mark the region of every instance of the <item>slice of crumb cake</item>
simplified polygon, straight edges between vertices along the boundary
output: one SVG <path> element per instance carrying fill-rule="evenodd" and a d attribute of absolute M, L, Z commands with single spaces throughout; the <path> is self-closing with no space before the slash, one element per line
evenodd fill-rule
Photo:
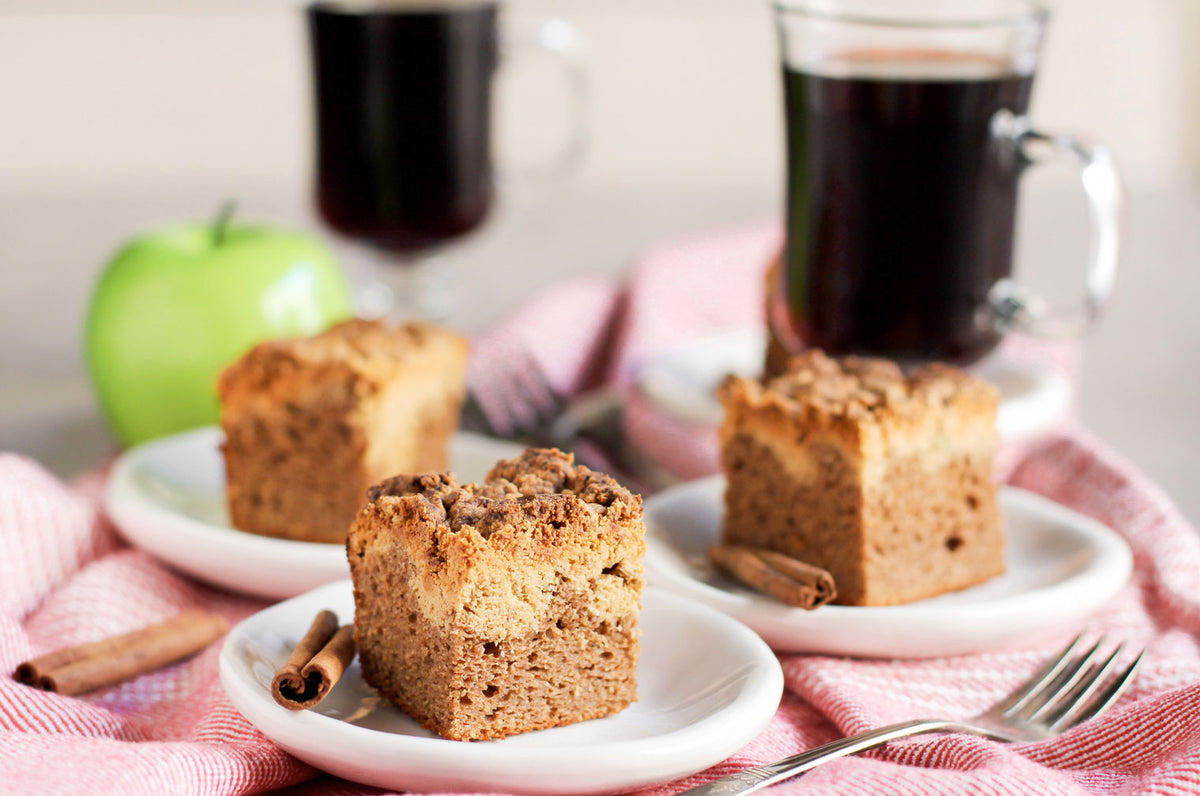
<path fill-rule="evenodd" d="M 461 335 L 430 324 L 410 323 L 394 326 L 377 321 L 350 320 L 311 338 L 270 341 L 257 346 L 223 372 L 219 381 L 227 500 L 233 525 L 247 532 L 306 541 L 342 543 L 370 485 L 394 473 L 436 471 L 446 467 L 448 442 L 457 427 L 463 394 L 468 345 Z"/>
<path fill-rule="evenodd" d="M 1003 538 L 992 463 L 999 440 L 995 422 L 999 393 L 989 384 L 949 365 L 926 365 L 907 376 L 891 361 L 852 357 L 836 360 L 812 350 L 792 360 L 785 372 L 764 382 L 742 378 L 727 379 L 720 393 L 727 413 L 721 430 L 722 466 L 727 479 L 724 541 L 766 547 L 828 570 L 835 580 L 839 603 L 859 605 L 900 604 L 973 585 L 1004 571 Z"/>
<path fill-rule="evenodd" d="M 610 477 L 573 463 L 573 457 L 556 450 L 533 449 L 493 467 L 485 483 L 460 485 L 452 474 L 395 477 L 374 486 L 346 541 L 356 600 L 356 634 L 364 679 L 388 699 L 439 735 L 458 740 L 492 739 L 614 714 L 636 699 L 636 664 L 645 543 L 641 500 Z"/>

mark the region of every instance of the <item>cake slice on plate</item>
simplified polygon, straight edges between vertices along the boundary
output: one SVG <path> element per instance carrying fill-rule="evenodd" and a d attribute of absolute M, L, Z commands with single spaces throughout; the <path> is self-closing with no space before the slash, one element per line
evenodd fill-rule
<path fill-rule="evenodd" d="M 395 477 L 376 485 L 348 535 L 347 549 L 355 591 L 355 628 L 364 679 L 391 702 L 443 737 L 460 740 L 492 739 L 614 714 L 636 700 L 636 670 L 645 542 L 641 500 L 608 476 L 574 464 L 573 457 L 556 450 L 531 449 L 518 458 L 497 463 L 484 483 L 460 485 L 451 473 Z"/>
<path fill-rule="evenodd" d="M 836 360 L 814 350 L 792 360 L 784 373 L 765 382 L 732 376 L 720 389 L 726 414 L 720 433 L 722 467 L 727 479 L 723 536 L 725 543 L 767 547 L 831 572 L 841 604 L 886 605 L 908 602 L 975 585 L 1004 571 L 1003 538 L 992 464 L 998 444 L 996 421 L 998 392 L 984 381 L 948 365 L 927 364 L 907 376 L 891 361 L 852 357 Z"/>
<path fill-rule="evenodd" d="M 261 343 L 224 371 L 219 380 L 227 500 L 234 527 L 253 533 L 306 541 L 342 543 L 370 485 L 397 472 L 439 471 L 447 467 L 447 443 L 457 427 L 463 393 L 468 346 L 466 339 L 446 329 L 419 322 L 393 326 L 377 321 L 351 320 L 314 337 Z"/>

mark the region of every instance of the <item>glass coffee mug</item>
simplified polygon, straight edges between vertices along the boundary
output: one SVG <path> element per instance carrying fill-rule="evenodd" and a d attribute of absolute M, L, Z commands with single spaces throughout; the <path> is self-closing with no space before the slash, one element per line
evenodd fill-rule
<path fill-rule="evenodd" d="M 376 255 L 381 280 L 392 288 L 393 314 L 431 318 L 445 316 L 451 303 L 450 286 L 440 263 L 431 263 L 429 254 L 477 229 L 493 209 L 495 185 L 491 140 L 493 83 L 502 58 L 510 48 L 532 45 L 551 56 L 567 72 L 569 125 L 562 148 L 548 157 L 533 176 L 550 176 L 576 166 L 586 144 L 585 103 L 586 72 L 569 26 L 559 20 L 541 24 L 535 37 L 510 43 L 500 32 L 500 3 L 493 0 L 332 0 L 308 4 L 307 13 L 315 92 L 316 200 L 322 220 L 338 234 L 364 244 Z"/>
<path fill-rule="evenodd" d="M 773 332 L 793 351 L 814 346 L 832 353 L 883 356 L 907 363 L 939 359 L 966 364 L 985 356 L 1009 330 L 1056 337 L 1081 335 L 1097 316 L 1110 294 L 1117 268 L 1122 194 L 1108 151 L 1073 137 L 1037 131 L 1026 116 L 1047 16 L 1042 5 L 1024 0 L 778 0 L 775 7 L 782 50 L 787 137 L 787 217 L 779 302 L 772 307 Z M 1082 306 L 1058 307 L 1027 293 L 1013 277 L 1013 251 L 1018 185 L 1026 167 L 1049 157 L 1064 157 L 1078 164 L 1092 220 L 1091 254 Z"/>

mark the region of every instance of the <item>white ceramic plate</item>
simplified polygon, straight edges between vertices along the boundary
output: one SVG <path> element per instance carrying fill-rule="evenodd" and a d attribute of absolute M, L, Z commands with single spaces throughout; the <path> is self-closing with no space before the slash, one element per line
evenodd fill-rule
<path fill-rule="evenodd" d="M 723 516 L 724 477 L 716 476 L 676 486 L 651 497 L 645 504 L 648 533 L 647 572 L 652 583 L 711 606 L 745 622 L 777 650 L 880 658 L 921 658 L 963 654 L 993 649 L 1054 628 L 1080 626 L 1087 616 L 1108 601 L 1129 581 L 1133 561 L 1127 544 L 1109 528 L 1039 496 L 1011 487 L 999 491 L 1006 536 L 1006 573 L 973 588 L 901 606 L 869 607 L 827 605 L 812 611 L 793 608 L 743 587 L 712 568 L 705 551 L 719 539 Z"/>
<path fill-rule="evenodd" d="M 329 585 L 264 610 L 236 626 L 226 640 L 220 658 L 220 678 L 233 704 L 262 732 L 292 754 L 322 770 L 358 782 L 401 791 L 493 791 L 544 794 L 585 794 L 628 790 L 694 773 L 727 758 L 759 733 L 773 716 L 782 694 L 783 678 L 776 656 L 753 632 L 723 614 L 659 590 L 647 589 L 641 618 L 642 642 L 638 670 L 639 700 L 616 716 L 485 742 L 458 742 L 438 738 L 376 695 L 363 681 L 356 661 L 323 703 L 309 711 L 292 712 L 277 705 L 268 692 L 270 680 L 319 610 L 329 607 L 345 622 L 354 614 L 350 581 Z"/>
<path fill-rule="evenodd" d="M 299 595 L 317 586 L 348 577 L 349 572 L 343 545 L 285 540 L 247 533 L 231 528 L 225 499 L 223 461 L 218 448 L 222 438 L 220 429 L 209 427 L 166 437 L 131 448 L 115 463 L 105 493 L 105 508 L 125 537 L 133 544 L 148 551 L 171 566 L 208 583 L 255 596 L 276 599 Z M 450 442 L 451 466 L 463 481 L 482 480 L 495 461 L 518 454 L 519 446 L 460 431 Z"/>
<path fill-rule="evenodd" d="M 766 339 L 762 328 L 729 331 L 694 341 L 650 360 L 639 374 L 638 383 L 642 392 L 660 409 L 699 425 L 719 425 L 723 416 L 723 409 L 715 394 L 717 388 L 726 375 L 758 376 L 761 372 Z M 1053 428 L 1064 417 L 1070 402 L 1070 386 L 1065 376 L 1050 369 L 1019 365 L 996 354 L 973 367 L 972 371 L 996 386 L 1003 396 L 996 420 L 1002 439 L 1022 439 Z"/>

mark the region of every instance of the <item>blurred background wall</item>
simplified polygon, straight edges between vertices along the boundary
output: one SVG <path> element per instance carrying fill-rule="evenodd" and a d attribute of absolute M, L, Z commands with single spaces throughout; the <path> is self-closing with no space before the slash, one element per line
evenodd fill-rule
<path fill-rule="evenodd" d="M 123 240 L 164 223 L 209 217 L 224 198 L 238 198 L 245 216 L 319 228 L 309 205 L 309 79 L 302 5 L 298 0 L 0 0 L 0 447 L 26 451 L 63 473 L 79 470 L 111 451 L 86 380 L 80 350 L 87 297 L 106 259 Z M 640 247 L 663 238 L 778 214 L 782 203 L 781 95 L 773 24 L 768 0 L 508 0 L 507 21 L 514 31 L 528 32 L 536 20 L 556 16 L 572 23 L 586 43 L 592 76 L 594 142 L 581 173 L 541 193 L 508 192 L 487 228 L 456 252 L 472 286 L 468 326 L 483 327 L 539 284 L 584 269 L 617 275 Z M 1052 0 L 1054 16 L 1035 93 L 1034 114 L 1043 126 L 1087 131 L 1111 145 L 1131 187 L 1131 244 L 1110 315 L 1090 338 L 1082 401 L 1084 422 L 1147 469 L 1200 518 L 1200 493 L 1191 474 L 1200 427 L 1200 369 L 1183 367 L 1200 353 L 1200 319 L 1193 308 L 1200 282 L 1192 253 L 1200 249 L 1200 206 L 1195 189 L 1200 168 L 1200 0 Z M 536 58 L 512 60 L 501 83 L 498 150 L 512 160 L 531 160 L 557 139 L 563 86 Z M 1082 256 L 1086 216 L 1067 170 L 1033 178 L 1023 189 L 1021 232 L 1036 272 L 1047 258 L 1068 262 Z M 1079 212 L 1065 221 L 1061 212 L 1073 201 Z"/>
<path fill-rule="evenodd" d="M 6 183 L 196 180 L 229 182 L 269 181 L 305 190 L 309 134 L 307 63 L 300 3 L 281 0 L 0 0 L 0 175 Z M 584 178 L 586 184 L 630 186 L 665 180 L 702 186 L 752 185 L 775 190 L 781 157 L 775 41 L 767 2 L 759 0 L 509 0 L 508 21 L 519 30 L 535 19 L 553 16 L 573 22 L 588 43 L 594 75 L 595 143 Z M 1158 182 L 1193 178 L 1200 164 L 1200 59 L 1195 42 L 1200 31 L 1200 4 L 1195 0 L 1057 0 L 1034 103 L 1042 124 L 1088 130 L 1111 144 L 1131 181 Z M 512 113 L 507 120 L 506 139 L 535 141 L 548 113 Z M 508 96 L 508 106 L 528 109 L 530 96 Z M 537 77 L 511 81 L 529 95 Z M 520 62 L 510 70 L 536 72 L 534 65 Z"/>

